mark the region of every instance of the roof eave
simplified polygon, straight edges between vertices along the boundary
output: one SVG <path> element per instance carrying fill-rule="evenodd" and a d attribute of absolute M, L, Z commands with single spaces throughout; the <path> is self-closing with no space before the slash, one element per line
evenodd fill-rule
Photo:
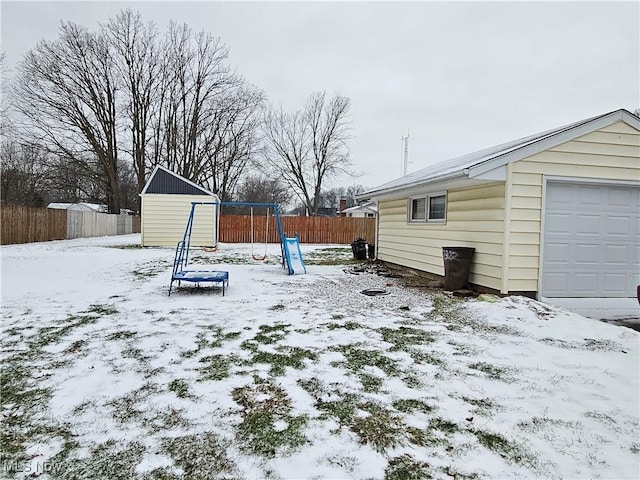
<path fill-rule="evenodd" d="M 425 180 L 417 180 L 413 182 L 399 186 L 385 189 L 375 190 L 356 195 L 355 199 L 359 201 L 366 199 L 377 200 L 381 198 L 387 198 L 391 197 L 402 196 L 402 193 L 420 186 L 427 188 L 431 185 L 454 179 L 468 176 L 465 169 Z"/>

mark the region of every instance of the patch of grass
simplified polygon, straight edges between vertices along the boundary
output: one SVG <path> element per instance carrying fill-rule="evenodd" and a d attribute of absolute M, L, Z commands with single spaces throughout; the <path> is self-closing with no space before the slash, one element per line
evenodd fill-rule
<path fill-rule="evenodd" d="M 423 480 L 433 478 L 429 472 L 429 463 L 416 461 L 412 455 L 408 454 L 402 454 L 404 455 L 394 457 L 390 459 L 384 473 L 384 480 Z"/>
<path fill-rule="evenodd" d="M 136 336 L 137 332 L 132 331 L 128 330 L 123 330 L 115 332 L 114 332 L 108 335 L 105 339 L 113 341 L 120 340 L 124 340 L 132 338 Z"/>
<path fill-rule="evenodd" d="M 73 455 L 75 448 L 66 448 L 53 457 L 49 463 L 55 466 L 55 476 L 69 480 L 102 479 L 127 480 L 136 477 L 136 467 L 140 462 L 145 451 L 145 446 L 138 442 L 125 443 L 111 439 L 106 442 L 94 445 L 87 456 L 77 457 Z"/>
<path fill-rule="evenodd" d="M 486 335 L 490 336 L 497 335 L 523 336 L 521 331 L 513 327 L 505 325 L 493 325 L 482 319 L 474 316 L 464 308 L 464 304 L 467 300 L 442 294 L 437 294 L 432 297 L 432 310 L 426 314 L 426 318 L 430 321 L 441 322 L 446 324 L 446 328 L 452 331 L 460 331 L 466 328 L 471 328 L 474 334 Z"/>
<path fill-rule="evenodd" d="M 305 264 L 310 265 L 322 265 L 326 266 L 337 265 L 345 265 L 357 263 L 361 263 L 361 261 L 353 260 L 353 253 L 351 247 L 329 247 L 315 250 L 306 254 L 305 255 Z"/>
<path fill-rule="evenodd" d="M 85 348 L 88 342 L 85 340 L 78 340 L 76 341 L 75 341 L 64 350 L 63 353 L 65 355 L 77 354 Z"/>
<path fill-rule="evenodd" d="M 396 361 L 383 354 L 379 351 L 359 348 L 357 344 L 351 344 L 330 348 L 333 350 L 342 353 L 345 358 L 345 362 L 333 362 L 331 366 L 343 366 L 357 374 L 367 367 L 377 367 L 389 376 L 397 376 L 402 373 L 398 366 Z"/>
<path fill-rule="evenodd" d="M 359 438 L 361 444 L 370 444 L 378 453 L 384 453 L 388 450 L 405 445 L 408 441 L 406 426 L 401 417 L 396 415 L 391 411 L 373 403 L 369 403 L 360 407 L 370 414 L 363 416 L 356 416 L 351 423 L 350 428 Z"/>
<path fill-rule="evenodd" d="M 511 374 L 511 369 L 500 367 L 490 364 L 483 362 L 476 362 L 468 365 L 469 368 L 481 371 L 487 374 L 488 377 L 497 380 L 508 381 L 512 381 Z"/>
<path fill-rule="evenodd" d="M 558 426 L 575 429 L 581 429 L 582 425 L 578 422 L 574 421 L 568 421 L 546 417 L 533 416 L 529 421 L 521 421 L 517 423 L 517 426 L 524 431 L 535 433 L 547 429 L 552 426 Z"/>
<path fill-rule="evenodd" d="M 96 314 L 102 316 L 107 315 L 111 315 L 119 313 L 117 309 L 112 305 L 96 304 L 92 304 L 87 311 L 82 313 L 90 313 Z"/>
<path fill-rule="evenodd" d="M 406 351 L 408 346 L 423 345 L 434 342 L 435 338 L 432 333 L 421 329 L 402 326 L 396 329 L 385 327 L 377 329 L 377 332 L 381 334 L 384 341 L 393 345 L 390 350 L 393 351 Z"/>
<path fill-rule="evenodd" d="M 195 356 L 205 349 L 214 349 L 222 347 L 225 343 L 233 340 L 239 337 L 242 333 L 237 331 L 225 332 L 223 328 L 217 325 L 210 325 L 212 326 L 207 326 L 204 332 L 199 332 L 196 336 L 196 347 L 197 348 L 183 351 L 179 354 L 183 358 L 191 358 Z"/>
<path fill-rule="evenodd" d="M 422 364 L 426 363 L 441 367 L 445 365 L 444 360 L 435 354 L 431 352 L 425 352 L 416 348 L 409 348 L 405 351 L 411 356 L 415 363 Z"/>
<path fill-rule="evenodd" d="M 427 414 L 433 411 L 434 407 L 428 404 L 421 400 L 417 399 L 400 399 L 393 402 L 393 407 L 397 410 L 403 413 L 413 413 L 414 411 L 418 411 Z"/>
<path fill-rule="evenodd" d="M 475 435 L 480 444 L 507 460 L 517 464 L 525 464 L 530 465 L 535 461 L 535 457 L 526 450 L 525 448 L 514 442 L 510 441 L 503 436 L 499 434 L 487 431 L 471 429 L 469 431 Z"/>
<path fill-rule="evenodd" d="M 139 388 L 119 397 L 110 400 L 107 405 L 112 407 L 112 416 L 118 421 L 123 424 L 130 423 L 136 421 L 143 423 L 145 418 L 145 411 L 142 405 L 151 394 L 159 393 L 161 389 L 159 385 L 155 383 L 148 382 Z"/>
<path fill-rule="evenodd" d="M 165 260 L 152 260 L 154 261 L 149 261 L 142 264 L 135 269 L 130 272 L 135 279 L 140 281 L 149 279 L 154 277 L 168 270 L 172 267 L 172 262 Z"/>
<path fill-rule="evenodd" d="M 199 381 L 219 381 L 228 377 L 230 369 L 233 364 L 238 362 L 238 357 L 232 354 L 230 355 L 226 355 L 214 354 L 216 355 L 205 356 L 198 361 L 203 364 L 198 370 L 201 375 Z"/>
<path fill-rule="evenodd" d="M 127 250 L 133 250 L 145 248 L 140 244 L 126 244 L 124 245 L 114 245 L 104 246 L 107 248 L 111 248 Z"/>
<path fill-rule="evenodd" d="M 491 416 L 499 409 L 499 405 L 497 404 L 490 398 L 476 399 L 464 396 L 461 398 L 466 402 L 474 406 L 473 413 L 482 415 L 487 416 Z"/>
<path fill-rule="evenodd" d="M 287 327 L 292 326 L 289 324 L 277 324 L 272 326 L 266 325 L 262 325 L 259 327 L 259 331 L 255 336 L 253 340 L 259 343 L 266 344 L 272 344 L 284 339 L 288 335 Z"/>
<path fill-rule="evenodd" d="M 429 419 L 429 430 L 437 430 L 446 434 L 452 434 L 458 432 L 460 429 L 457 424 L 441 418 L 439 417 L 436 417 Z"/>
<path fill-rule="evenodd" d="M 268 352 L 259 350 L 255 350 L 250 360 L 245 361 L 245 365 L 252 365 L 258 363 L 267 364 L 271 365 L 270 374 L 274 376 L 280 376 L 285 374 L 286 367 L 291 367 L 300 370 L 305 368 L 304 360 L 316 360 L 317 354 L 310 350 L 305 349 L 298 347 L 282 346 L 277 348 L 278 353 Z"/>
<path fill-rule="evenodd" d="M 279 304 L 271 305 L 273 306 L 269 307 L 269 310 L 274 311 L 281 311 L 285 310 L 286 306 L 281 303 L 277 303 Z"/>
<path fill-rule="evenodd" d="M 329 330 L 341 329 L 349 330 L 353 330 L 365 328 L 363 325 L 357 322 L 349 321 L 343 323 L 339 323 L 331 322 L 326 325 Z M 333 319 L 339 319 L 343 317 L 340 315 L 336 316 L 340 318 L 337 318 L 334 314 Z"/>
<path fill-rule="evenodd" d="M 193 396 L 189 392 L 189 385 L 187 381 L 183 379 L 174 379 L 169 383 L 168 387 L 169 391 L 174 392 L 178 398 L 188 398 Z"/>
<path fill-rule="evenodd" d="M 383 383 L 383 379 L 375 375 L 370 374 L 366 373 L 361 373 L 359 376 L 364 392 L 371 393 L 375 393 L 379 392 L 381 387 Z"/>
<path fill-rule="evenodd" d="M 291 401 L 282 387 L 271 382 L 263 382 L 235 389 L 232 393 L 232 399 L 242 407 L 241 414 L 243 419 L 236 429 L 236 437 L 243 451 L 269 458 L 282 454 L 286 455 L 292 453 L 309 441 L 303 433 L 309 418 L 305 415 L 296 416 L 291 414 Z"/>
<path fill-rule="evenodd" d="M 353 394 L 348 393 L 340 395 L 340 400 L 328 400 L 330 401 L 317 400 L 315 405 L 317 409 L 323 412 L 322 419 L 331 416 L 337 419 L 341 425 L 349 425 L 356 413 L 361 400 L 359 397 Z"/>
<path fill-rule="evenodd" d="M 238 474 L 237 467 L 233 461 L 227 455 L 227 450 L 231 443 L 224 440 L 211 431 L 198 434 L 162 439 L 161 450 L 173 459 L 175 465 L 183 471 L 179 478 L 186 478 L 192 480 L 207 480 L 213 478 L 237 478 Z M 155 479 L 174 478 L 167 468 L 153 470 L 150 477 Z"/>

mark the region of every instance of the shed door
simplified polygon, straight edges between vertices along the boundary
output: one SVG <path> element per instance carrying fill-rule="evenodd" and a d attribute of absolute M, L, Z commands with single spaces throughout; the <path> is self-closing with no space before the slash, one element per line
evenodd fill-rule
<path fill-rule="evenodd" d="M 640 282 L 640 187 L 554 182 L 548 182 L 546 190 L 542 277 L 542 297 L 636 297 L 636 287 Z"/>

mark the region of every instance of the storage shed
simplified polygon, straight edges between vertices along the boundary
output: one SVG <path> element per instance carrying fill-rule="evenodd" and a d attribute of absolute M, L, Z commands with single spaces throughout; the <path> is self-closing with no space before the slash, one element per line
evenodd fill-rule
<path fill-rule="evenodd" d="M 501 293 L 518 293 L 539 297 L 635 297 L 640 278 L 640 119 L 626 110 L 612 112 L 463 156 L 428 167 L 358 195 L 359 199 L 378 200 L 377 253 L 380 260 L 441 276 L 443 272 L 442 246 L 463 246 L 476 248 L 470 275 L 470 283 Z"/>
<path fill-rule="evenodd" d="M 175 247 L 178 242 L 182 240 L 191 208 L 192 202 L 220 202 L 217 195 L 158 164 L 155 168 L 141 193 L 141 246 L 156 246 Z M 191 246 L 212 246 L 217 244 L 217 222 L 218 208 L 209 205 L 196 208 Z"/>

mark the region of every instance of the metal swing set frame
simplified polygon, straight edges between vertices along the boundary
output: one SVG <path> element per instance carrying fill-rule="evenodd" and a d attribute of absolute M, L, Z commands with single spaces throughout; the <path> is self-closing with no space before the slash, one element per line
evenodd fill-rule
<path fill-rule="evenodd" d="M 252 257 L 258 261 L 266 259 L 266 246 L 268 239 L 269 208 L 271 209 L 275 218 L 279 241 L 281 248 L 282 266 L 290 276 L 296 273 L 307 273 L 303 262 L 297 234 L 292 238 L 286 238 L 282 225 L 278 204 L 257 202 L 191 202 L 191 208 L 182 240 L 177 243 L 173 265 L 171 281 L 169 288 L 169 297 L 171 294 L 173 283 L 177 281 L 179 286 L 181 282 L 202 283 L 221 283 L 223 297 L 229 284 L 229 272 L 220 270 L 196 270 L 189 268 L 189 258 L 191 239 L 196 208 L 200 206 L 209 205 L 214 207 L 215 237 L 215 242 L 213 246 L 205 247 L 205 251 L 214 252 L 218 249 L 218 240 L 220 208 L 225 206 L 236 207 L 251 207 L 251 223 Z M 253 256 L 253 207 L 262 208 L 267 208 L 267 222 L 265 238 L 265 257 Z"/>

